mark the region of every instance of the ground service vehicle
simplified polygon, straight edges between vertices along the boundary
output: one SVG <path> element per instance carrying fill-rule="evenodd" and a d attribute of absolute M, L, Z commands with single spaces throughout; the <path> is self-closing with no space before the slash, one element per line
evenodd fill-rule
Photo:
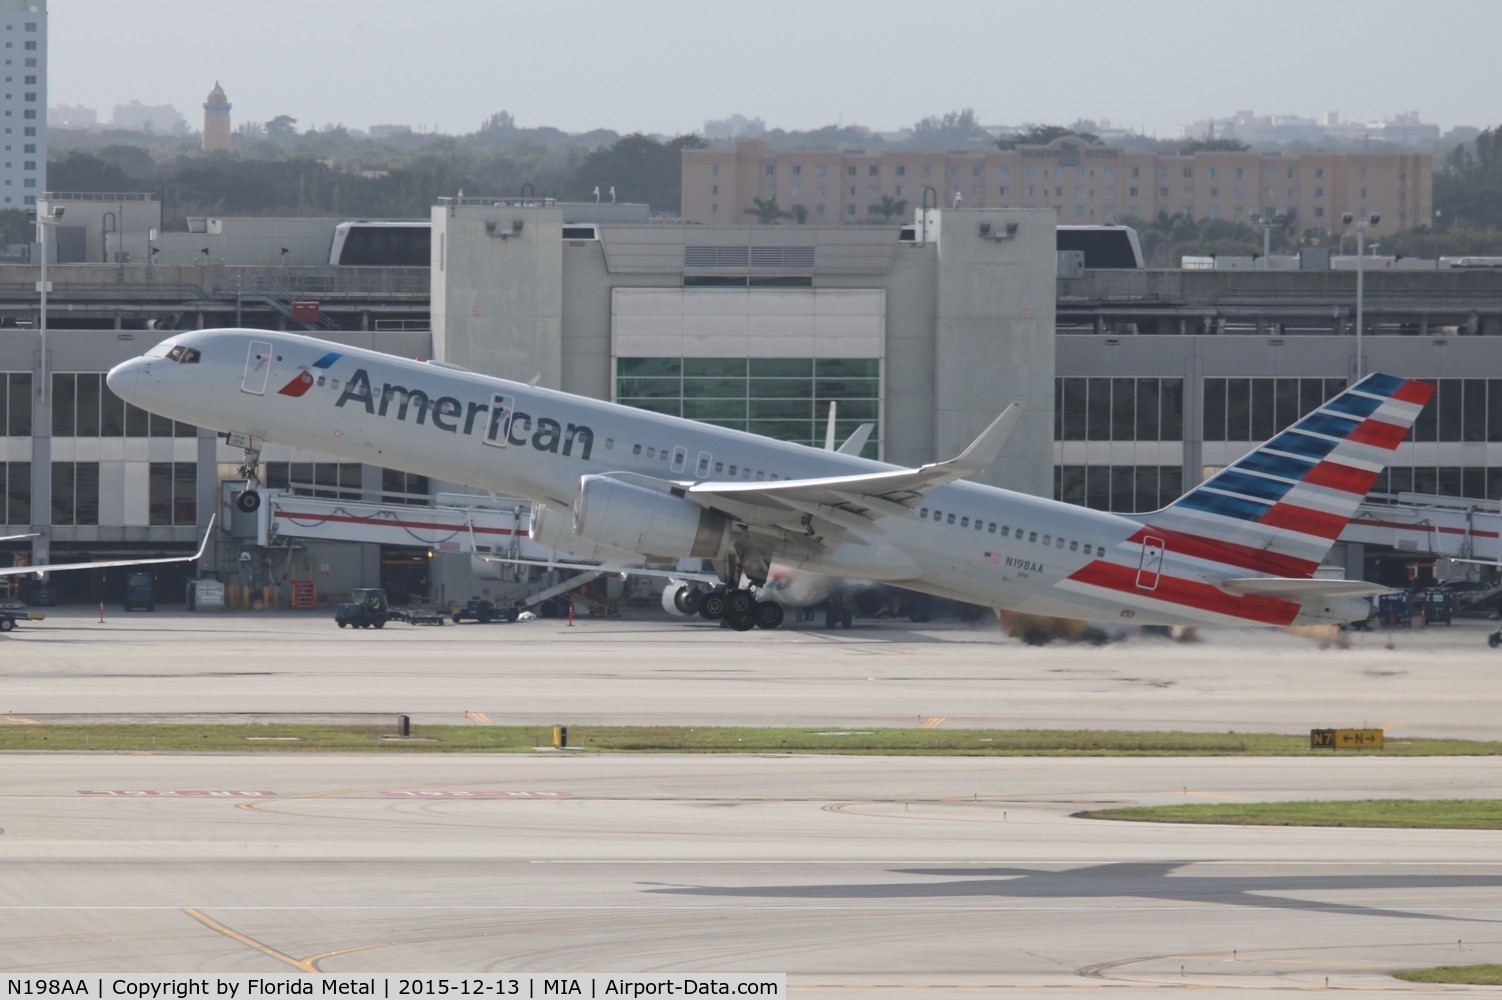
<path fill-rule="evenodd" d="M 466 619 L 472 619 L 482 623 L 488 623 L 497 620 L 511 622 L 517 621 L 518 610 L 513 607 L 499 608 L 487 599 L 472 596 L 463 607 L 454 609 L 451 614 L 452 621 L 457 624 Z"/>
<path fill-rule="evenodd" d="M 154 577 L 149 571 L 138 571 L 128 574 L 124 602 L 124 611 L 139 610 L 154 611 Z"/>
<path fill-rule="evenodd" d="M 338 604 L 336 608 L 335 617 L 336 624 L 341 628 L 348 626 L 359 628 L 373 627 L 382 628 L 390 617 L 386 594 L 383 588 L 359 588 L 352 591 L 351 601 Z"/>

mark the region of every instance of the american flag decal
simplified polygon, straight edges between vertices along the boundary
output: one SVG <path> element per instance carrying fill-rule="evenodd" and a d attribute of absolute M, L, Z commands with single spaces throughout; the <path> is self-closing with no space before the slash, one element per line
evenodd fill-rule
<path fill-rule="evenodd" d="M 1031 319 L 1033 314 L 1031 308 L 1025 307 L 1022 311 L 1022 319 Z"/>
<path fill-rule="evenodd" d="M 1000 554 L 995 552 L 988 552 L 983 552 L 983 558 L 990 563 L 999 563 L 1000 559 Z"/>

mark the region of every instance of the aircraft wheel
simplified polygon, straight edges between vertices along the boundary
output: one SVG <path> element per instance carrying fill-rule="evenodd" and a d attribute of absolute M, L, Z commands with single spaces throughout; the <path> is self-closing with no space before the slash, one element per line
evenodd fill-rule
<path fill-rule="evenodd" d="M 244 513 L 252 513 L 259 509 L 261 500 L 258 492 L 251 490 L 247 490 L 240 493 L 235 500 L 235 505 L 238 510 Z"/>
<path fill-rule="evenodd" d="M 699 606 L 699 614 L 704 620 L 714 621 L 724 617 L 727 609 L 726 595 L 723 589 L 716 588 L 703 596 Z"/>
<path fill-rule="evenodd" d="M 740 633 L 755 628 L 756 622 L 754 615 L 750 613 L 738 615 L 730 615 L 726 618 L 732 628 Z"/>
<path fill-rule="evenodd" d="M 1495 648 L 1502 644 L 1502 630 L 1498 630 L 1500 631 L 1491 633 L 1488 637 L 1488 642 L 1490 647 Z"/>
<path fill-rule="evenodd" d="M 379 629 L 384 627 L 385 621 L 384 619 L 376 619 L 371 622 L 372 627 Z"/>
<path fill-rule="evenodd" d="M 0 632 L 7 632 L 12 630 L 16 627 L 16 623 L 14 619 L 9 617 L 0 617 Z"/>
<path fill-rule="evenodd" d="M 347 623 L 342 621 L 335 622 L 339 628 L 342 629 L 346 627 Z"/>
<path fill-rule="evenodd" d="M 756 602 L 750 591 L 742 589 L 730 590 L 726 595 L 727 607 L 727 613 L 733 616 L 741 616 L 751 614 L 755 608 Z"/>
<path fill-rule="evenodd" d="M 784 619 L 784 609 L 774 601 L 761 601 L 756 603 L 753 613 L 755 624 L 759 627 L 765 629 L 774 629 L 779 627 Z"/>

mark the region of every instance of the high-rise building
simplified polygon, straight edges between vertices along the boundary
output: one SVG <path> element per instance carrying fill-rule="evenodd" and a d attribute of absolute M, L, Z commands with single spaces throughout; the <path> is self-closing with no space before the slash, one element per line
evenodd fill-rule
<path fill-rule="evenodd" d="M 0 94 L 0 108 L 4 122 L 0 146 L 0 208 L 19 208 L 35 205 L 39 195 L 46 190 L 47 24 L 46 0 L 0 0 L 0 34 L 3 38 L 4 74 L 9 84 Z"/>
<path fill-rule="evenodd" d="M 204 119 L 201 148 L 205 151 L 230 150 L 232 146 L 230 110 L 232 106 L 217 80 L 215 85 L 203 105 Z"/>

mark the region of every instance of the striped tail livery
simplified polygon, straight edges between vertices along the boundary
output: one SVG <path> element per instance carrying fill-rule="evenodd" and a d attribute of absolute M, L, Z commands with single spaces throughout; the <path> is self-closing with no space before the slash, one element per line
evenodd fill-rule
<path fill-rule="evenodd" d="M 1147 579 L 1156 599 L 1193 606 L 1209 617 L 1229 623 L 1295 624 L 1315 620 L 1355 620 L 1366 616 L 1366 598 L 1387 589 L 1358 581 L 1315 579 L 1314 574 L 1434 392 L 1433 384 L 1372 373 L 1163 509 L 1134 517 L 1144 526 L 1127 541 L 1131 552 L 1141 551 L 1134 570 L 1111 581 L 1091 581 L 1120 589 L 1124 583 L 1140 594 Z"/>

